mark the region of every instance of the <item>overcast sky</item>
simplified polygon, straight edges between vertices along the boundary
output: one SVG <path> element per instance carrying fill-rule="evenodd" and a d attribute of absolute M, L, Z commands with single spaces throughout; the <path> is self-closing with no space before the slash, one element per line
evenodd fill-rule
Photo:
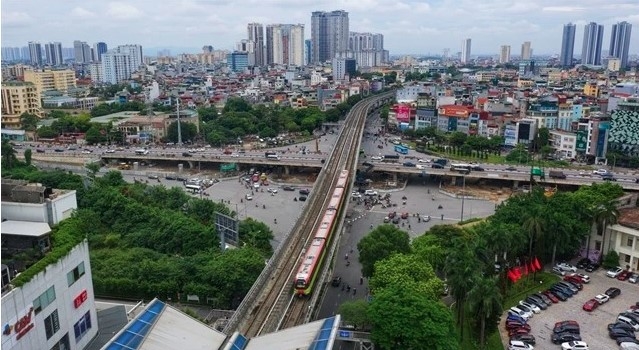
<path fill-rule="evenodd" d="M 50 42 L 59 41 L 66 47 L 72 47 L 73 40 L 87 41 L 90 45 L 98 41 L 104 41 L 111 47 L 123 44 L 140 44 L 149 49 L 170 48 L 173 55 L 185 51 L 198 52 L 203 45 L 212 45 L 217 49 L 234 49 L 235 43 L 247 36 L 246 24 L 250 22 L 271 23 L 305 23 L 305 37 L 310 40 L 310 20 L 312 11 L 344 10 L 349 12 L 350 31 L 383 33 L 385 37 L 385 47 L 392 54 L 424 53 L 441 54 L 446 47 L 453 55 L 461 50 L 461 39 L 472 38 L 472 54 L 498 54 L 500 45 L 511 45 L 511 55 L 519 55 L 523 41 L 532 41 L 533 54 L 559 54 L 563 24 L 570 22 L 577 24 L 575 55 L 580 55 L 584 24 L 593 21 L 604 25 L 603 50 L 608 50 L 612 23 L 627 21 L 633 24 L 630 54 L 639 53 L 639 0 L 403 0 L 399 1 L 383 0 L 136 0 L 120 1 L 98 0 L 1 0 L 1 46 L 26 46 L 28 41 Z M 146 49 L 145 54 L 153 56 L 157 53 Z"/>

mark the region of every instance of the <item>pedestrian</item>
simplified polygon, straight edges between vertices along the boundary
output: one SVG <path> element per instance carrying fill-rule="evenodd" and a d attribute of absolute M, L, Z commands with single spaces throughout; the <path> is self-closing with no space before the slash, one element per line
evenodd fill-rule
<path fill-rule="evenodd" d="M 363 277 L 364 276 L 360 277 L 360 285 L 364 284 L 363 283 Z"/>
<path fill-rule="evenodd" d="M 356 295 L 356 288 L 353 288 L 353 295 Z"/>

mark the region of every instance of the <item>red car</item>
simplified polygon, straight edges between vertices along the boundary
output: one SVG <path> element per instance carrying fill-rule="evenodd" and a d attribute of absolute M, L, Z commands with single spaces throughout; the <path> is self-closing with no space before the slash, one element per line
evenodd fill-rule
<path fill-rule="evenodd" d="M 519 328 L 517 329 L 513 329 L 508 331 L 509 338 L 514 336 L 517 335 L 529 334 L 530 332 L 531 331 L 525 328 Z"/>
<path fill-rule="evenodd" d="M 583 306 L 583 310 L 586 311 L 590 312 L 594 310 L 599 306 L 599 302 L 595 299 L 589 299 Z"/>
<path fill-rule="evenodd" d="M 630 272 L 627 270 L 623 270 L 622 273 L 621 271 L 617 277 L 618 280 L 622 281 L 626 281 L 630 276 Z"/>
<path fill-rule="evenodd" d="M 549 291 L 547 290 L 542 292 L 540 293 L 542 293 L 548 297 L 552 302 L 553 303 L 558 303 L 559 301 L 559 299 L 553 294 Z"/>
<path fill-rule="evenodd" d="M 567 275 L 569 276 L 565 276 L 564 279 L 566 281 L 574 283 L 580 286 L 584 283 L 583 282 L 582 279 L 576 276 Z"/>
<path fill-rule="evenodd" d="M 506 322 L 506 329 L 509 331 L 511 331 L 519 329 L 525 329 L 529 331 L 531 330 L 531 329 L 530 325 L 523 323 L 515 321 L 513 322 Z"/>

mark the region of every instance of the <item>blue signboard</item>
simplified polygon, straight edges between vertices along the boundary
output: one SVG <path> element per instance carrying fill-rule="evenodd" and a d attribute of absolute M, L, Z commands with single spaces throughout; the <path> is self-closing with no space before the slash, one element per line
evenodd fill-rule
<path fill-rule="evenodd" d="M 339 337 L 342 338 L 351 338 L 352 334 L 352 332 L 350 331 L 346 331 L 340 330 L 339 333 Z"/>

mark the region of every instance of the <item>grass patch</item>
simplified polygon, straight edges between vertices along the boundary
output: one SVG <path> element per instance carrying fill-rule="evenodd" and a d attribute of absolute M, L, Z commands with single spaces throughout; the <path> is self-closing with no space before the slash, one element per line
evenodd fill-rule
<path fill-rule="evenodd" d="M 532 274 L 522 278 L 520 281 L 513 285 L 506 295 L 503 306 L 504 310 L 506 310 L 513 306 L 517 305 L 520 299 L 521 301 L 524 297 L 530 294 L 548 289 L 551 285 L 561 280 L 558 276 L 550 273 L 542 272 L 538 272 L 533 280 Z"/>
<path fill-rule="evenodd" d="M 472 218 L 458 222 L 459 227 L 460 226 L 463 226 L 470 227 L 475 225 L 476 224 L 485 220 L 485 218 L 480 218 L 476 217 L 478 218 Z"/>

